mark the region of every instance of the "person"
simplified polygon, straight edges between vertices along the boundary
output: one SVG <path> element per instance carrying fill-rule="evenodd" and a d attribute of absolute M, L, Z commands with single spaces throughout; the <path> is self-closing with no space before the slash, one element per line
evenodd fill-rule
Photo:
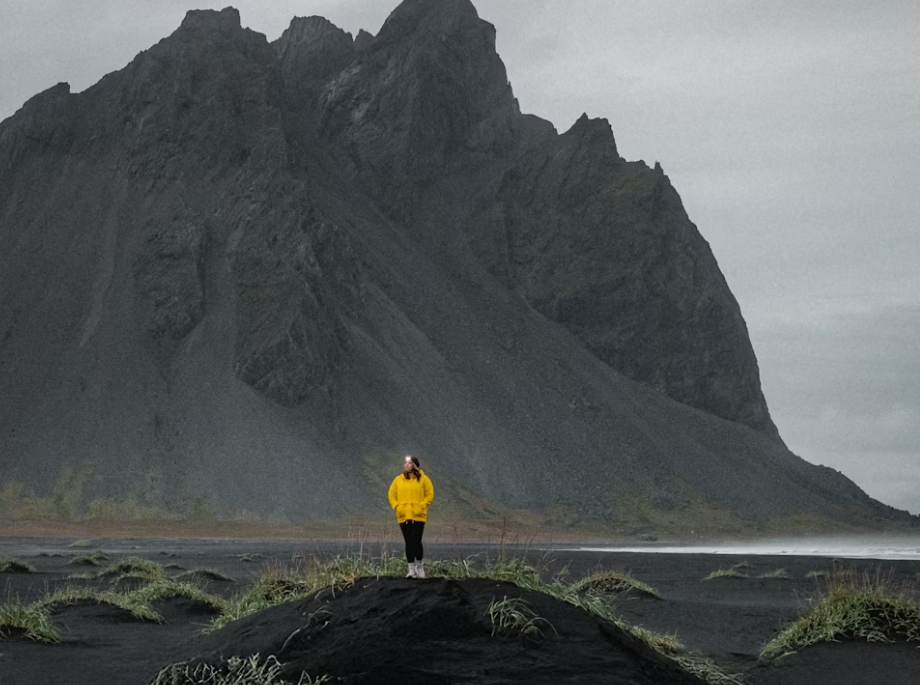
<path fill-rule="evenodd" d="M 427 510 L 434 498 L 434 489 L 430 478 L 421 470 L 419 459 L 411 454 L 404 458 L 403 472 L 394 479 L 389 489 L 388 497 L 391 506 L 396 512 L 399 525 L 405 541 L 406 555 L 408 566 L 407 578 L 425 578 L 422 538 L 427 515 Z"/>

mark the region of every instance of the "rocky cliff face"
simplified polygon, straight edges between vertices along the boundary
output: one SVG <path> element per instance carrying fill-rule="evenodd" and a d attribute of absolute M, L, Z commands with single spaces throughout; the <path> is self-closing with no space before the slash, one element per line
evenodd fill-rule
<path fill-rule="evenodd" d="M 494 30 L 467 0 L 405 0 L 375 37 L 363 32 L 355 40 L 320 17 L 296 19 L 276 43 L 243 28 L 236 10 L 190 12 L 177 31 L 83 93 L 72 95 L 65 83 L 37 96 L 0 127 L 0 451 L 5 458 L 0 506 L 13 513 L 30 493 L 81 514 L 101 502 L 142 511 L 212 510 L 227 517 L 246 511 L 290 520 L 386 509 L 383 495 L 396 455 L 417 451 L 438 481 L 442 507 L 456 515 L 486 516 L 517 509 L 543 512 L 548 520 L 602 520 L 626 530 L 663 525 L 766 525 L 787 516 L 853 524 L 899 516 L 873 501 L 839 474 L 807 464 L 785 450 L 768 415 L 743 319 L 711 253 L 662 170 L 620 158 L 608 122 L 583 118 L 561 136 L 548 122 L 520 113 L 495 46 Z"/>
<path fill-rule="evenodd" d="M 608 123 L 583 117 L 563 136 L 548 134 L 520 155 L 514 164 L 493 179 L 467 224 L 472 247 L 494 275 L 520 290 L 540 313 L 564 325 L 606 364 L 676 400 L 761 431 L 779 440 L 761 391 L 757 363 L 740 310 L 722 276 L 707 243 L 687 217 L 679 197 L 660 167 L 650 169 L 642 162 L 629 163 L 620 158 Z"/>
<path fill-rule="evenodd" d="M 304 80 L 296 74 L 321 74 L 328 79 L 323 90 L 312 87 L 312 106 L 320 109 L 320 131 L 361 180 L 365 188 L 393 217 L 419 225 L 419 205 L 445 206 L 444 196 L 422 199 L 424 192 L 446 175 L 464 175 L 468 187 L 486 189 L 450 205 L 474 252 L 493 274 L 523 293 L 542 314 L 563 324 L 605 363 L 677 400 L 779 437 L 761 392 L 757 365 L 741 313 L 708 247 L 684 212 L 680 199 L 659 166 L 651 170 L 641 163 L 626 163 L 618 154 L 609 123 L 584 116 L 564 135 L 521 116 L 494 44 L 494 28 L 479 18 L 470 2 L 403 2 L 360 56 L 328 25 L 314 19 L 316 39 L 297 42 L 282 36 L 282 56 L 301 65 L 299 71 L 284 71 L 291 90 Z M 339 74 L 329 79 L 333 63 Z"/>
<path fill-rule="evenodd" d="M 418 190 L 460 166 L 491 161 L 513 149 L 518 111 L 504 67 L 495 51 L 495 28 L 480 19 L 469 0 L 410 0 L 397 7 L 374 40 L 368 42 L 355 61 L 327 83 L 318 101 L 321 111 L 320 134 L 335 147 L 381 203 L 405 217 L 406 203 L 414 201 Z"/>

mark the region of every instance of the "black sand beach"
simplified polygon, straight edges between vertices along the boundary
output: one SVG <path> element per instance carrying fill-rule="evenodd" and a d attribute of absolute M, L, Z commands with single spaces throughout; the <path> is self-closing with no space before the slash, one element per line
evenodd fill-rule
<path fill-rule="evenodd" d="M 172 599 L 155 605 L 165 622 L 142 621 L 113 606 L 86 601 L 55 611 L 52 621 L 63 642 L 49 646 L 12 633 L 0 641 L 0 684 L 5 685 L 149 684 L 163 667 L 184 660 L 275 653 L 286 669 L 310 668 L 315 676 L 325 672 L 345 683 L 495 683 L 526 682 L 688 683 L 699 682 L 678 672 L 654 654 L 571 605 L 492 580 L 451 581 L 433 577 L 420 582 L 386 577 L 362 579 L 334 597 L 297 601 L 249 616 L 207 636 L 202 632 L 213 616 L 212 609 L 189 599 Z M 917 583 L 920 561 L 884 561 L 784 555 L 778 556 L 593 552 L 503 546 L 429 544 L 425 553 L 429 560 L 525 557 L 548 576 L 573 581 L 600 570 L 617 569 L 657 589 L 660 599 L 631 593 L 618 596 L 615 610 L 625 622 L 675 637 L 687 648 L 711 658 L 726 671 L 753 685 L 835 685 L 875 683 L 914 685 L 920 681 L 920 643 L 889 644 L 860 642 L 829 643 L 808 647 L 766 665 L 757 660 L 765 644 L 806 609 L 827 581 L 813 572 L 879 574 L 894 582 Z M 0 603 L 28 603 L 62 587 L 110 588 L 110 579 L 76 580 L 67 577 L 86 569 L 68 563 L 77 556 L 101 549 L 113 560 L 137 555 L 165 565 L 173 577 L 192 569 L 211 568 L 233 580 L 201 580 L 209 593 L 228 598 L 269 567 L 290 566 L 360 551 L 355 545 L 310 542 L 126 539 L 89 541 L 75 548 L 72 539 L 1 538 L 0 559 L 18 559 L 34 567 L 35 573 L 0 573 Z M 485 605 L 504 596 L 525 598 L 549 624 L 539 640 L 492 634 Z M 320 640 L 311 638 L 309 629 L 291 642 L 287 638 L 319 611 L 331 613 Z M 739 565 L 744 577 L 706 578 L 714 571 Z M 381 545 L 363 545 L 363 554 L 380 557 Z M 406 660 L 406 644 L 414 658 Z"/>

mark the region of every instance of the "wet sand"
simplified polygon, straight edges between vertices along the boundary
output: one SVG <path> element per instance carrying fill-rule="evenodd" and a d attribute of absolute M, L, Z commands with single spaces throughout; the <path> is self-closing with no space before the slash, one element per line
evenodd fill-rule
<path fill-rule="evenodd" d="M 920 561 L 887 561 L 784 555 L 684 554 L 595 552 L 489 545 L 427 544 L 427 559 L 496 558 L 500 555 L 522 557 L 569 582 L 606 568 L 625 572 L 657 589 L 662 599 L 620 596 L 616 609 L 626 622 L 677 637 L 686 647 L 706 655 L 754 685 L 877 683 L 915 685 L 920 681 L 920 644 L 834 643 L 806 648 L 766 666 L 757 661 L 764 644 L 802 613 L 827 580 L 808 576 L 809 572 L 851 570 L 911 583 L 920 578 Z M 0 683 L 4 685 L 118 683 L 145 685 L 161 668 L 181 660 L 233 648 L 232 630 L 204 636 L 201 629 L 212 619 L 202 607 L 186 600 L 171 600 L 156 607 L 167 620 L 161 624 L 139 621 L 123 611 L 99 604 L 76 605 L 56 612 L 54 622 L 64 641 L 59 645 L 43 645 L 15 636 L 0 641 Z M 0 538 L 0 559 L 15 558 L 35 566 L 37 574 L 0 574 L 0 602 L 30 602 L 58 588 L 78 586 L 108 587 L 109 581 L 73 581 L 66 576 L 90 569 L 67 564 L 72 557 L 101 549 L 114 561 L 130 554 L 175 566 L 170 572 L 211 567 L 233 579 L 227 582 L 208 581 L 206 591 L 229 598 L 272 563 L 296 567 L 302 560 L 358 552 L 358 545 L 330 542 L 144 539 L 96 540 L 86 547 L 71 547 L 72 539 L 34 538 Z M 645 666 L 632 675 L 625 666 L 604 666 L 606 657 L 631 658 L 630 645 L 609 647 L 611 636 L 595 636 L 587 624 L 576 626 L 568 609 L 540 605 L 561 625 L 571 625 L 571 635 L 549 635 L 538 645 L 511 648 L 509 640 L 474 638 L 475 625 L 465 637 L 442 639 L 427 660 L 431 669 L 408 668 L 404 682 L 515 682 L 486 665 L 494 660 L 529 682 L 579 682 L 579 663 L 584 663 L 583 682 L 673 683 L 676 677 Z M 489 592 L 507 592 L 508 588 L 459 585 L 434 578 L 422 582 L 383 578 L 358 585 L 362 594 L 337 607 L 352 612 L 349 625 L 374 625 L 373 615 L 395 609 L 408 596 L 415 598 L 408 606 L 427 609 L 393 637 L 386 632 L 396 624 L 382 623 L 380 635 L 358 638 L 337 626 L 338 652 L 346 651 L 346 640 L 399 639 L 411 626 L 431 622 L 423 637 L 437 637 L 437 625 L 454 622 L 447 614 L 439 623 L 437 601 L 474 604 Z M 364 661 L 360 677 L 342 671 L 344 682 L 391 682 L 396 665 L 363 649 L 380 664 L 377 672 Z M 283 632 L 291 618 L 280 614 L 263 616 L 250 630 L 267 636 L 274 629 Z M 705 579 L 711 572 L 745 562 L 747 578 Z M 361 551 L 373 557 L 402 550 L 391 542 L 387 548 L 366 543 Z M 577 653 L 592 640 L 606 640 L 608 654 Z M 322 663 L 328 668 L 347 668 L 327 653 Z M 784 568 L 789 578 L 757 578 Z M 439 660 L 457 670 L 455 674 L 434 668 Z M 488 650 L 473 654 L 473 645 L 488 646 Z M 361 643 L 350 646 L 354 654 L 362 653 Z M 560 670 L 551 674 L 550 664 L 559 664 Z M 467 667 L 457 654 L 468 654 Z M 239 641 L 241 651 L 253 647 Z"/>

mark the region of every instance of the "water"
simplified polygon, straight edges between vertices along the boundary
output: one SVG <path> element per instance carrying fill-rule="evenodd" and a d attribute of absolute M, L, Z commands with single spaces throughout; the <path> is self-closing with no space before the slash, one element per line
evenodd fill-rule
<path fill-rule="evenodd" d="M 757 555 L 819 556 L 823 557 L 890 560 L 920 560 L 920 537 L 904 539 L 874 540 L 867 539 L 774 541 L 729 543 L 679 544 L 672 545 L 660 544 L 647 544 L 638 546 L 583 547 L 570 548 L 571 551 L 649 553 Z"/>

